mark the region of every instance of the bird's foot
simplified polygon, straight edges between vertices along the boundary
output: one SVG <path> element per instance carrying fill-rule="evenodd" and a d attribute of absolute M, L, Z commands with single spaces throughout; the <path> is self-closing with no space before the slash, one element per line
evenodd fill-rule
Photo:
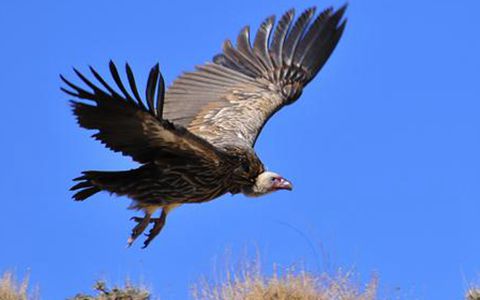
<path fill-rule="evenodd" d="M 137 224 L 132 230 L 131 236 L 129 238 L 127 242 L 127 246 L 130 247 L 133 243 L 145 230 L 149 223 L 153 221 L 150 214 L 149 216 L 148 214 L 144 216 L 146 217 L 132 217 L 130 220 L 137 222 Z"/>
<path fill-rule="evenodd" d="M 145 249 L 151 242 L 161 231 L 165 224 L 166 216 L 163 212 L 162 215 L 158 218 L 153 218 L 149 221 L 154 223 L 154 227 L 150 230 L 148 234 L 145 234 L 147 237 L 142 248 Z"/>

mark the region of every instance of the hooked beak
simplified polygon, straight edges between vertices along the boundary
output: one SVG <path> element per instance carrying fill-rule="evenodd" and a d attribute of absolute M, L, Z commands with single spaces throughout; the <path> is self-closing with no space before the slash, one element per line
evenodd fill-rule
<path fill-rule="evenodd" d="M 274 186 L 276 190 L 287 190 L 291 191 L 293 188 L 293 187 L 292 183 L 287 180 L 283 178 L 280 178 L 279 180 Z"/>

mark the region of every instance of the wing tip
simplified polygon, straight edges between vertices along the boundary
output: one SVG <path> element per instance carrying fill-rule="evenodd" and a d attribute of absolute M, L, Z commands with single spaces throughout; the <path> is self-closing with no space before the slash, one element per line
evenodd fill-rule
<path fill-rule="evenodd" d="M 339 16 L 339 20 L 341 20 L 343 17 L 345 13 L 348 8 L 349 4 L 348 0 L 347 2 L 346 2 L 341 6 L 336 11 L 334 15 L 338 15 Z"/>

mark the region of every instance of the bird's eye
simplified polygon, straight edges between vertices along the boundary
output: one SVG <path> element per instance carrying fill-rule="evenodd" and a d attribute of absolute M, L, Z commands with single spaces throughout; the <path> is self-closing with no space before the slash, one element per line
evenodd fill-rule
<path fill-rule="evenodd" d="M 271 180 L 271 182 L 275 182 L 279 179 L 276 177 L 272 177 Z"/>

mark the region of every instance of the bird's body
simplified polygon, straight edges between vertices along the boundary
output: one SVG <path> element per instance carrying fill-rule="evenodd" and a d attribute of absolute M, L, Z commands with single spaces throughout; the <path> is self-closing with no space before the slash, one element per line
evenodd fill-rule
<path fill-rule="evenodd" d="M 97 86 L 76 70 L 77 75 L 92 91 L 81 88 L 62 77 L 71 90 L 62 89 L 74 97 L 93 102 L 97 105 L 72 100 L 73 111 L 81 127 L 98 131 L 92 136 L 114 151 L 130 156 L 141 165 L 138 169 L 117 172 L 85 171 L 73 188 L 75 200 L 83 200 L 102 190 L 133 199 L 132 208 L 144 210 L 144 218 L 133 218 L 138 222 L 129 240 L 130 245 L 152 221 L 154 225 L 145 243 L 145 247 L 160 232 L 170 211 L 182 204 L 210 201 L 226 193 L 242 193 L 248 196 L 261 196 L 280 189 L 291 189 L 291 183 L 276 173 L 267 171 L 253 149 L 256 140 L 263 126 L 276 111 L 298 99 L 304 87 L 318 72 L 331 54 L 342 34 L 345 24 L 342 17 L 346 7 L 337 10 L 327 9 L 314 19 L 315 9 L 306 10 L 294 23 L 294 10 L 285 13 L 275 28 L 273 17 L 268 18 L 261 26 L 251 47 L 248 27 L 244 28 L 239 35 L 236 48 L 227 40 L 224 45 L 223 53 L 215 56 L 214 61 L 198 67 L 196 71 L 182 74 L 166 92 L 158 66 L 152 68 L 148 80 L 144 100 L 140 97 L 131 68 L 126 64 L 126 70 L 130 91 L 124 86 L 116 66 L 111 61 L 110 71 L 119 92 L 113 88 L 91 67 L 92 74 L 103 87 Z M 161 207 L 163 212 L 159 218 L 152 218 L 152 214 Z"/>

